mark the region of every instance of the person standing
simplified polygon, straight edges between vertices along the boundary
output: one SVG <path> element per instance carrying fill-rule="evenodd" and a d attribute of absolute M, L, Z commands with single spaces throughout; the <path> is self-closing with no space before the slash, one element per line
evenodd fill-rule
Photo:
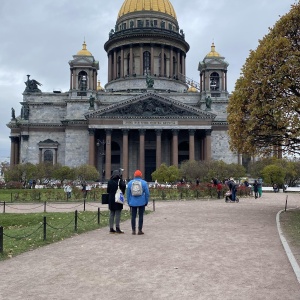
<path fill-rule="evenodd" d="M 129 182 L 127 188 L 127 202 L 131 209 L 131 220 L 132 234 L 135 235 L 136 233 L 136 220 L 137 212 L 139 217 L 138 226 L 138 235 L 142 235 L 145 233 L 142 231 L 143 227 L 143 217 L 145 210 L 145 208 L 148 204 L 150 194 L 149 191 L 148 185 L 146 181 L 142 179 L 142 173 L 140 170 L 136 170 L 134 174 L 134 179 Z"/>
<path fill-rule="evenodd" d="M 253 188 L 255 199 L 259 198 L 258 197 L 258 183 L 256 179 L 253 184 Z"/>
<path fill-rule="evenodd" d="M 120 226 L 121 212 L 123 208 L 123 204 L 115 202 L 115 195 L 117 190 L 119 186 L 123 194 L 125 194 L 126 186 L 125 182 L 122 179 L 122 174 L 119 168 L 119 170 L 118 170 L 114 170 L 112 174 L 111 179 L 108 181 L 107 190 L 109 200 L 109 204 L 108 204 L 110 212 L 109 222 L 110 228 L 110 233 L 117 233 L 121 234 L 125 232 L 120 229 Z M 114 222 L 116 226 L 116 231 L 114 228 Z"/>
<path fill-rule="evenodd" d="M 258 178 L 258 191 L 259 199 L 262 195 L 262 179 L 260 178 Z"/>

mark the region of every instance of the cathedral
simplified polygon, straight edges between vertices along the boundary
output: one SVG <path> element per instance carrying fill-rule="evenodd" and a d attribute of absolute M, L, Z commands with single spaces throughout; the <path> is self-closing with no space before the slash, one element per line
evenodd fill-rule
<path fill-rule="evenodd" d="M 191 80 L 186 73 L 186 61 L 189 49 L 184 32 L 179 26 L 174 8 L 169 0 L 125 0 L 118 13 L 115 28 L 109 31 L 109 38 L 104 44 L 108 60 L 107 84 L 102 88 L 97 78 L 99 63 L 89 50 L 85 40 L 81 48 L 69 62 L 70 74 L 70 89 L 66 92 L 55 91 L 47 93 L 41 91 L 39 82 L 28 75 L 21 105 L 20 115 L 16 116 L 14 110 L 9 124 L 11 144 L 11 165 L 29 162 L 35 164 L 45 162 L 58 163 L 72 167 L 87 164 L 95 166 L 101 175 L 102 180 L 108 180 L 113 169 L 124 168 L 123 178 L 131 178 L 136 169 L 140 169 L 146 180 L 151 181 L 151 173 L 163 163 L 178 166 L 185 160 L 222 160 L 227 163 L 238 163 L 238 155 L 230 151 L 226 110 L 229 98 L 227 87 L 227 63 L 224 57 L 217 52 L 214 44 L 208 46 L 209 53 L 198 63 L 199 79 Z M 103 66 L 107 62 L 99 62 Z"/>

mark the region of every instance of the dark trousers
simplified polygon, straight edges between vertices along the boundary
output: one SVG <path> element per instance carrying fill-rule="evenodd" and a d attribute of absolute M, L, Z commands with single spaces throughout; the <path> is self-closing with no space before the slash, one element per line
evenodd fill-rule
<path fill-rule="evenodd" d="M 131 207 L 131 220 L 132 230 L 135 230 L 136 228 L 136 222 L 137 210 L 138 212 L 139 219 L 138 224 L 138 229 L 141 230 L 142 230 L 143 226 L 143 217 L 145 209 L 145 206 L 141 206 L 137 207 Z"/>

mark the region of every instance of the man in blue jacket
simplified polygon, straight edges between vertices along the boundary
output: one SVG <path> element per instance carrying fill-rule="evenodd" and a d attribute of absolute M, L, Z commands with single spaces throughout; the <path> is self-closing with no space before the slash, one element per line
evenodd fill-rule
<path fill-rule="evenodd" d="M 142 179 L 142 173 L 140 170 L 136 170 L 134 174 L 134 179 L 129 182 L 127 188 L 126 192 L 128 205 L 131 207 L 131 218 L 132 234 L 135 235 L 136 233 L 136 222 L 137 210 L 138 212 L 139 219 L 138 226 L 138 235 L 142 235 L 145 233 L 142 231 L 143 225 L 143 217 L 145 208 L 148 204 L 150 194 L 149 191 L 148 185 L 146 181 Z"/>

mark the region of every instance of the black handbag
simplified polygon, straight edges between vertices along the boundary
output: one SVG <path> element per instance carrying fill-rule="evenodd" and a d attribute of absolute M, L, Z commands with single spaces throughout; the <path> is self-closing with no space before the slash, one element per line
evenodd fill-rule
<path fill-rule="evenodd" d="M 106 194 L 102 194 L 102 204 L 109 204 L 109 195 L 107 192 Z"/>

